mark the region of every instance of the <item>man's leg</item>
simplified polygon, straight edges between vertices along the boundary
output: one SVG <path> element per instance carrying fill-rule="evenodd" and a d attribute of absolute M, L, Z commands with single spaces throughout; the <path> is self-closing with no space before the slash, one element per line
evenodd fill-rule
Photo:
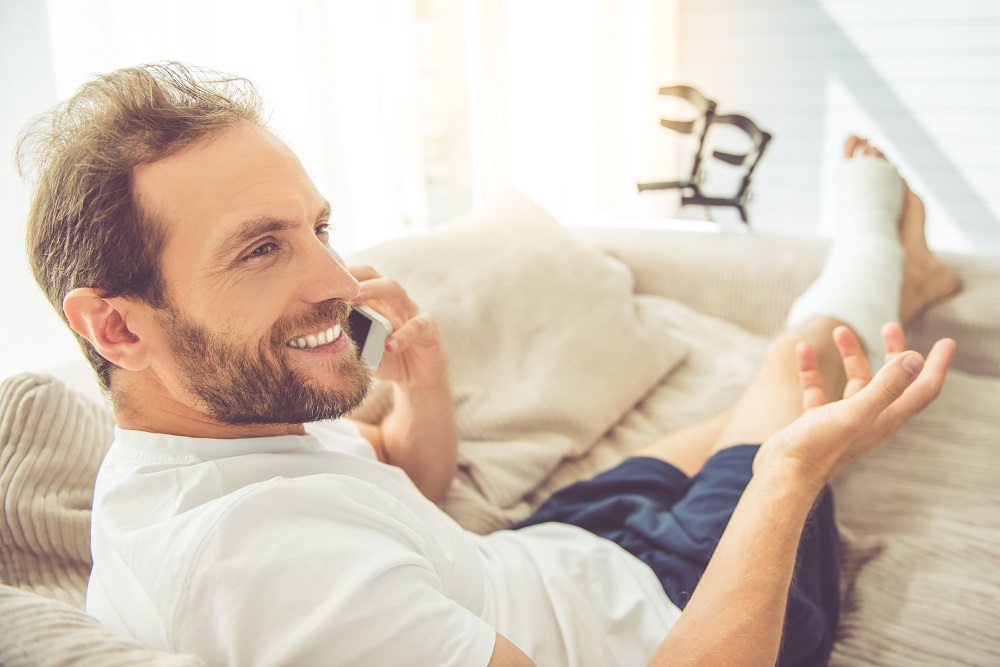
<path fill-rule="evenodd" d="M 710 419 L 665 435 L 636 452 L 631 456 L 658 458 L 674 466 L 689 476 L 694 476 L 713 453 L 725 447 L 747 443 L 759 443 L 802 414 L 802 397 L 794 355 L 794 348 L 801 341 L 808 341 L 816 352 L 822 375 L 829 395 L 838 395 L 842 391 L 845 378 L 839 355 L 833 343 L 832 331 L 843 322 L 826 317 L 818 316 L 781 334 L 771 342 L 757 372 L 732 407 Z"/>
<path fill-rule="evenodd" d="M 734 405 L 716 419 L 663 438 L 637 454 L 659 458 L 695 477 L 671 507 L 669 518 L 657 517 L 654 529 L 641 534 L 645 560 L 659 573 L 668 596 L 682 607 L 690 596 L 752 472 L 750 467 L 756 448 L 735 445 L 762 442 L 802 414 L 802 396 L 795 347 L 804 340 L 816 351 L 816 364 L 828 396 L 841 395 L 846 377 L 833 338 L 833 330 L 846 323 L 859 335 L 870 354 L 881 347 L 881 323 L 899 316 L 905 323 L 931 303 L 954 292 L 959 287 L 953 270 L 933 256 L 923 238 L 923 203 L 887 167 L 882 154 L 854 136 L 845 143 L 845 156 L 849 161 L 862 154 L 868 161 L 848 176 L 847 196 L 855 195 L 864 205 L 860 211 L 851 201 L 841 203 L 854 218 L 843 222 L 823 273 L 791 309 L 788 329 L 771 343 L 757 374 Z M 825 664 L 832 649 L 840 603 L 836 531 L 832 498 L 825 493 L 817 504 L 799 546 L 795 581 L 789 593 L 780 666 Z M 905 343 L 896 329 L 886 341 L 886 355 L 901 352 Z M 890 205 L 897 194 L 903 207 L 902 215 Z M 869 235 L 859 224 L 876 226 L 875 234 Z M 874 174 L 875 183 L 866 185 L 862 178 Z"/>
<path fill-rule="evenodd" d="M 884 200 L 893 198 L 893 180 L 883 172 L 874 172 L 883 182 L 868 183 L 853 173 L 842 196 L 855 199 L 840 202 L 842 228 L 836 260 L 840 266 L 829 266 L 816 282 L 827 281 L 812 292 L 812 304 L 797 302 L 801 319 L 772 341 L 756 375 L 732 407 L 708 421 L 668 434 L 633 454 L 662 459 L 690 476 L 696 473 L 710 456 L 721 449 L 743 443 L 759 443 L 801 415 L 802 401 L 794 353 L 797 342 L 808 341 L 815 351 L 828 396 L 841 395 L 845 375 L 831 334 L 836 326 L 858 320 L 848 311 L 844 321 L 827 315 L 823 297 L 829 296 L 840 311 L 853 290 L 881 291 L 881 304 L 862 301 L 861 306 L 874 313 L 862 317 L 862 327 L 852 326 L 870 351 L 881 349 L 878 328 L 896 315 L 906 324 L 929 305 L 958 291 L 958 279 L 953 269 L 933 255 L 926 243 L 924 232 L 925 213 L 922 202 L 901 180 L 902 215 L 898 215 Z M 856 228 L 861 223 L 891 228 L 902 251 L 902 260 L 891 259 L 873 273 L 861 273 L 870 247 L 893 254 L 882 233 L 867 248 L 862 245 L 871 240 Z M 844 156 L 847 161 L 861 156 L 884 161 L 884 155 L 865 140 L 851 136 L 844 143 Z M 841 277 L 838 273 L 849 273 L 846 294 L 837 294 L 835 282 Z M 894 269 L 901 284 L 890 276 L 879 279 Z M 864 188 L 881 189 L 874 198 Z M 857 209 L 874 203 L 874 211 Z"/>

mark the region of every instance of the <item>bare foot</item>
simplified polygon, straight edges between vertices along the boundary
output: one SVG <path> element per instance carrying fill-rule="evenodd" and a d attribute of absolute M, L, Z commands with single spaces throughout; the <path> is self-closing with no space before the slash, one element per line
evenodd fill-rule
<path fill-rule="evenodd" d="M 904 250 L 903 279 L 900 306 L 900 318 L 903 324 L 907 324 L 922 311 L 937 302 L 958 292 L 960 288 L 959 278 L 954 269 L 934 255 L 927 245 L 925 234 L 925 208 L 921 199 L 905 185 L 905 196 L 904 207 L 900 222 L 900 239 Z"/>
<path fill-rule="evenodd" d="M 865 155 L 872 155 L 880 158 L 885 159 L 884 154 L 877 148 L 870 145 L 867 138 L 858 137 L 857 135 L 849 135 L 845 140 L 843 147 L 844 158 L 849 159 L 859 152 Z"/>
<path fill-rule="evenodd" d="M 922 311 L 934 303 L 956 293 L 960 287 L 958 276 L 953 268 L 938 258 L 927 246 L 925 234 L 925 208 L 921 199 L 911 191 L 904 181 L 904 202 L 898 225 L 900 241 L 904 251 L 903 276 L 900 304 L 900 319 L 905 325 Z M 886 159 L 881 150 L 870 144 L 867 138 L 850 135 L 845 140 L 843 147 L 844 158 L 849 159 L 857 155 L 866 155 Z"/>

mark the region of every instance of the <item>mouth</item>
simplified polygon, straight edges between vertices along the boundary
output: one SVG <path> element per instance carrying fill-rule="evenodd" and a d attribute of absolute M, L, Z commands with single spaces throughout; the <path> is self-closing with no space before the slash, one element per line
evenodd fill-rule
<path fill-rule="evenodd" d="M 286 346 L 295 349 L 313 349 L 325 346 L 334 343 L 340 339 L 343 333 L 342 328 L 338 323 L 325 329 L 305 334 L 298 335 L 293 337 L 286 342 Z"/>

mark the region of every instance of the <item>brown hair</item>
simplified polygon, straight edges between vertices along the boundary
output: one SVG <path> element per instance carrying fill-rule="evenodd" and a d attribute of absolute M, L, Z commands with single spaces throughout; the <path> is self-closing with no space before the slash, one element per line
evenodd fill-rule
<path fill-rule="evenodd" d="M 159 308 L 167 303 L 159 261 L 165 233 L 152 214 L 143 210 L 133 188 L 133 169 L 139 165 L 154 162 L 173 154 L 207 136 L 241 124 L 264 126 L 262 99 L 254 85 L 245 79 L 171 62 L 127 68 L 96 77 L 84 84 L 71 98 L 32 122 L 18 139 L 17 160 L 22 176 L 32 171 L 38 179 L 28 219 L 26 240 L 29 259 L 35 279 L 56 311 L 68 322 L 62 307 L 63 298 L 73 289 L 84 286 L 98 289 L 105 298 L 121 296 L 139 299 Z M 110 389 L 112 364 L 97 353 L 87 340 L 77 334 L 78 341 L 106 391 Z"/>

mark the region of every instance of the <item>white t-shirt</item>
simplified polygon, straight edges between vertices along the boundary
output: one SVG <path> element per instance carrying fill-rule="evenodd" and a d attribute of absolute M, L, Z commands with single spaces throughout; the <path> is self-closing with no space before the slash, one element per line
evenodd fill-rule
<path fill-rule="evenodd" d="M 498 630 L 541 666 L 644 665 L 679 615 L 650 568 L 615 544 L 570 525 L 548 524 L 480 536 L 466 531 L 420 493 L 401 469 L 381 463 L 351 422 L 341 421 L 307 426 L 308 435 L 225 440 L 195 439 L 119 429 L 97 479 L 92 522 L 93 569 L 87 593 L 87 609 L 93 616 L 158 650 L 195 653 L 214 665 L 377 665 L 487 666 Z"/>

